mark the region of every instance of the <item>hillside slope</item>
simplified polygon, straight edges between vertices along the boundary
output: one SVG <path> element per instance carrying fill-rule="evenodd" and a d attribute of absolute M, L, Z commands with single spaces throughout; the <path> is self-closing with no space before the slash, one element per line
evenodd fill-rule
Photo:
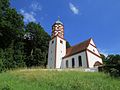
<path fill-rule="evenodd" d="M 114 79 L 102 73 L 91 73 L 87 72 L 69 71 L 52 71 L 37 69 L 22 69 L 24 70 L 19 70 L 11 71 L 4 73 L 0 74 L 0 90 L 120 90 L 120 80 Z"/>

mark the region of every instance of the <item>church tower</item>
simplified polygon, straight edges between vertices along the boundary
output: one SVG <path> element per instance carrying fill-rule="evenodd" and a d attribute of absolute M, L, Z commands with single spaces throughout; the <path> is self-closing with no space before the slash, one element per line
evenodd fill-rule
<path fill-rule="evenodd" d="M 64 26 L 62 22 L 58 19 L 52 26 L 52 30 L 51 39 L 49 43 L 49 47 L 48 58 L 48 68 L 51 69 L 56 69 L 59 68 L 57 69 L 61 68 L 62 58 L 65 56 L 66 52 L 66 41 L 64 39 Z"/>

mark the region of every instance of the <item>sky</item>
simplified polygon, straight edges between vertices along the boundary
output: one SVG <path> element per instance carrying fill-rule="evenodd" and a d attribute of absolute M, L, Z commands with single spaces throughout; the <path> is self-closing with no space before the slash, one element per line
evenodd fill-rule
<path fill-rule="evenodd" d="M 79 43 L 92 37 L 96 45 L 100 52 L 106 55 L 111 54 L 120 54 L 120 0 L 11 0 L 11 7 L 16 8 L 16 10 L 24 16 L 24 22 L 27 23 L 32 21 L 38 23 L 40 23 L 43 28 L 44 28 L 46 32 L 51 35 L 52 27 L 51 27 L 58 18 L 59 15 L 60 19 L 64 25 L 65 39 L 70 42 L 71 45 L 74 45 Z"/>

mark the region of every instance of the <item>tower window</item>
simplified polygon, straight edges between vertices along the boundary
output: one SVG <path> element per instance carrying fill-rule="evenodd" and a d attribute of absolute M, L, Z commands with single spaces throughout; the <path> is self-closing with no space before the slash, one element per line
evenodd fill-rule
<path fill-rule="evenodd" d="M 54 39 L 52 42 L 53 45 L 54 41 Z"/>
<path fill-rule="evenodd" d="M 63 44 L 63 42 L 64 41 L 60 40 L 60 43 Z"/>
<path fill-rule="evenodd" d="M 78 62 L 80 68 L 82 65 L 82 60 L 81 56 L 78 57 Z"/>
<path fill-rule="evenodd" d="M 68 68 L 68 60 L 66 60 L 66 68 Z"/>
<path fill-rule="evenodd" d="M 72 68 L 76 67 L 75 66 L 75 61 L 73 57 L 72 59 Z"/>

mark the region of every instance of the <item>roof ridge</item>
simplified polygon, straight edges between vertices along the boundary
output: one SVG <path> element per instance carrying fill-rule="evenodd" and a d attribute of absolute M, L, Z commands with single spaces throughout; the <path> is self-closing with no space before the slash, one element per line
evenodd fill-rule
<path fill-rule="evenodd" d="M 89 39 L 83 41 L 79 43 L 68 48 L 68 49 L 79 45 L 88 41 L 89 41 L 90 44 L 90 40 L 93 38 L 89 38 Z M 87 47 L 88 47 L 88 46 L 87 45 Z"/>
<path fill-rule="evenodd" d="M 65 58 L 75 54 L 78 53 L 85 51 L 90 43 L 90 42 L 92 38 L 90 38 L 86 40 L 81 42 L 82 43 L 77 44 L 73 46 L 72 46 L 66 50 L 66 55 L 62 58 Z"/>

